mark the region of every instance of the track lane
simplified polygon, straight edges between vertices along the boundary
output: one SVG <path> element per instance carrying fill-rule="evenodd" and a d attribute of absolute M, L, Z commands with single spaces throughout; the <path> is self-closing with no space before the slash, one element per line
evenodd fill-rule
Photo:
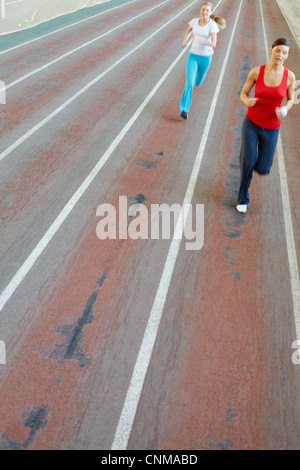
<path fill-rule="evenodd" d="M 12 416 L 3 416 L 10 445 L 14 442 L 28 443 L 30 427 L 21 422 L 20 416 L 29 412 L 45 418 L 45 428 L 41 425 L 30 448 L 108 448 L 115 430 L 122 401 L 147 319 L 148 310 L 160 276 L 168 242 L 109 242 L 104 250 L 98 250 L 99 241 L 95 237 L 95 208 L 102 200 L 117 203 L 118 194 L 128 194 L 133 200 L 136 195 L 145 193 L 150 201 L 171 202 L 182 198 L 200 133 L 203 129 L 205 112 L 209 106 L 222 58 L 231 26 L 223 33 L 213 65 L 214 74 L 194 103 L 201 103 L 202 113 L 194 114 L 186 127 L 174 120 L 184 80 L 183 59 L 136 125 L 134 131 L 116 151 L 115 159 L 121 161 L 117 175 L 112 166 L 106 169 L 106 189 L 101 176 L 98 186 L 104 196 L 99 197 L 99 188 L 90 189 L 67 223 L 55 246 L 46 252 L 37 274 L 31 274 L 18 293 L 16 303 L 10 307 L 11 316 L 5 320 L 7 330 L 13 334 L 17 326 L 23 330 L 22 338 L 14 337 L 9 356 L 17 358 L 13 368 L 8 373 L 2 392 Z M 201 252 L 194 256 L 182 250 L 165 309 L 162 325 L 130 442 L 130 448 L 176 448 L 178 438 L 170 431 L 182 428 L 180 445 L 189 448 L 230 446 L 250 446 L 256 443 L 254 435 L 259 430 L 261 437 L 267 425 L 261 421 L 250 429 L 243 440 L 236 437 L 246 425 L 256 404 L 270 386 L 260 356 L 270 349 L 265 363 L 271 366 L 275 344 L 270 337 L 265 347 L 265 323 L 269 327 L 272 322 L 264 273 L 269 276 L 268 260 L 273 259 L 272 247 L 278 244 L 281 234 L 280 226 L 272 239 L 268 239 L 269 231 L 265 229 L 263 242 L 258 236 L 255 218 L 260 217 L 259 227 L 264 227 L 265 215 L 272 224 L 277 215 L 265 209 L 261 216 L 256 212 L 248 224 L 242 227 L 232 207 L 234 196 L 232 179 L 226 182 L 225 208 L 217 204 L 224 195 L 224 183 L 229 177 L 223 163 L 231 153 L 231 141 L 227 136 L 229 124 L 222 126 L 227 116 L 235 116 L 237 101 L 236 91 L 240 83 L 232 84 L 232 77 L 227 75 L 226 86 L 228 111 L 222 100 L 219 104 L 215 128 L 223 130 L 218 142 L 212 134 L 194 200 L 206 204 L 206 232 L 212 235 Z M 70 358 L 66 353 L 66 341 L 77 320 L 88 305 L 92 306 L 93 321 L 85 323 L 81 347 Z M 237 308 L 245 293 L 256 286 L 266 290 L 249 301 L 241 317 L 231 318 L 231 305 Z M 190 392 L 184 398 L 182 412 L 168 414 L 175 402 L 167 401 L 177 393 L 182 397 L 188 387 Z M 240 286 L 238 278 L 246 267 L 256 274 L 261 271 L 261 279 L 249 278 Z M 154 159 L 159 162 L 151 172 L 136 164 Z M 226 367 L 234 360 L 228 379 L 220 377 L 220 363 Z M 231 354 L 229 337 L 238 329 L 240 336 Z M 24 369 L 27 383 L 21 382 L 23 393 L 21 401 L 16 386 Z M 297 376 L 292 379 L 293 367 L 289 373 L 291 390 L 284 388 L 287 397 L 297 385 Z M 254 377 L 258 370 L 261 381 L 259 389 L 244 377 Z M 264 250 L 271 243 L 265 261 L 260 263 L 257 246 Z M 241 108 L 231 126 L 237 139 Z M 228 9 L 229 2 L 224 2 L 222 13 L 228 12 L 228 24 L 236 11 Z M 261 185 L 255 185 L 254 199 L 263 200 Z M 266 311 L 267 318 L 256 325 L 257 311 Z M 218 390 L 218 408 L 209 395 L 209 390 Z M 284 298 L 290 307 L 289 286 L 286 279 Z M 258 343 L 244 337 L 249 330 L 255 332 Z M 232 377 L 237 391 L 230 408 Z M 287 271 L 285 253 L 281 252 L 283 277 Z M 195 357 L 204 351 L 204 357 L 195 371 Z M 92 364 L 80 368 L 79 361 L 94 358 Z M 215 312 L 214 304 L 223 309 L 222 322 Z M 238 240 L 237 231 L 241 231 L 240 252 L 234 254 Z M 196 387 L 201 387 L 201 400 L 194 400 Z M 245 408 L 241 391 L 246 391 L 249 399 Z M 274 191 L 278 202 L 278 180 L 274 179 Z M 203 418 L 202 408 L 208 420 L 200 424 L 195 417 Z M 244 55 L 242 40 L 235 47 Z M 218 374 L 211 377 L 210 368 L 213 364 Z M 239 76 L 239 63 L 235 63 L 235 77 Z M 258 48 L 251 53 L 256 58 L 262 51 Z M 290 327 L 290 315 L 286 315 L 286 328 Z M 62 268 L 58 263 L 60 259 L 68 260 Z M 216 279 L 215 265 L 222 268 Z M 239 357 L 241 346 L 245 347 L 245 353 Z M 56 279 L 55 285 L 48 283 L 47 279 Z M 253 354 L 252 361 L 247 352 L 249 347 Z M 224 393 L 218 383 L 227 385 Z M 32 401 L 32 390 L 39 391 Z M 278 286 L 270 282 L 273 292 Z M 274 304 L 281 296 L 273 296 Z M 257 16 L 258 10 L 247 13 Z M 215 290 L 221 294 L 215 300 Z M 223 340 L 224 324 L 227 335 Z M 218 249 L 220 238 L 224 244 Z M 124 166 L 124 153 L 128 164 Z M 231 170 L 234 163 L 227 162 Z M 284 368 L 279 369 L 285 378 Z M 262 419 L 267 421 L 267 412 Z"/>
<path fill-rule="evenodd" d="M 168 128 L 171 125 L 173 128 L 174 122 L 174 117 L 171 122 L 168 123 Z M 176 104 L 176 109 L 175 107 L 174 105 L 174 111 L 173 111 L 172 115 L 174 116 L 174 114 L 173 113 L 177 112 L 177 102 Z M 181 89 L 182 85 L 182 81 L 181 79 L 180 88 L 178 87 L 177 95 L 180 91 L 179 90 Z M 28 344 L 32 344 L 32 341 L 28 341 Z M 162 133 L 162 138 L 165 134 L 166 133 Z M 157 136 L 157 132 L 153 135 Z M 170 154 L 171 156 L 173 152 L 170 152 Z M 181 123 L 178 124 L 181 125 Z M 57 312 L 59 310 L 58 308 Z M 150 118 L 151 120 L 151 115 Z M 175 112 L 175 108 L 176 110 Z M 76 270 L 75 272 L 77 272 Z M 159 123 L 158 124 L 159 126 Z"/>
<path fill-rule="evenodd" d="M 52 41 L 36 45 L 35 50 L 30 44 L 28 56 L 26 50 L 18 51 L 2 59 L 3 63 L 1 73 L 2 79 L 6 81 L 6 85 L 7 89 L 46 69 L 58 63 L 68 57 L 80 51 L 87 53 L 89 46 L 94 44 L 99 47 L 99 44 L 103 43 L 103 39 L 110 36 L 114 33 L 131 24 L 131 34 L 133 34 L 132 26 L 134 26 L 136 21 L 140 21 L 145 18 L 158 8 L 161 8 L 171 0 L 165 0 L 145 10 L 145 4 L 141 10 L 141 2 L 131 10 L 127 7 L 124 13 L 124 16 L 107 14 L 101 22 L 93 19 L 91 24 L 87 24 L 85 29 L 80 29 L 75 26 L 74 36 L 64 32 L 60 34 L 56 33 L 56 43 Z M 171 12 L 170 5 L 168 9 L 165 13 L 167 14 Z M 176 6 L 173 2 L 172 7 Z M 19 72 L 23 72 L 22 76 Z M 95 31 L 93 35 L 93 28 Z"/>
<path fill-rule="evenodd" d="M 0 154 L 0 159 L 6 158 L 10 153 L 44 125 L 90 88 L 96 84 L 105 76 L 142 48 L 145 50 L 146 45 L 170 23 L 177 20 L 187 10 L 192 6 L 188 6 L 168 15 L 161 16 L 165 12 L 155 14 L 146 20 L 142 20 L 132 36 L 132 27 L 122 32 L 118 32 L 113 41 L 111 37 L 108 42 L 105 41 L 101 48 L 94 46 L 87 60 L 86 54 L 81 51 L 74 57 L 69 58 L 64 64 L 59 63 L 58 67 L 51 68 L 52 78 L 45 70 L 43 80 L 39 77 L 34 77 L 35 82 L 26 83 L 19 93 L 9 88 L 7 100 L 9 104 L 2 113 L 2 120 L 1 132 L 4 137 L 2 142 L 3 150 Z M 52 113 L 44 115 L 44 119 L 28 130 L 28 119 L 26 120 L 27 128 L 24 137 L 21 130 L 19 139 L 6 148 L 10 131 L 15 129 L 15 124 L 20 124 L 33 113 L 41 109 L 47 103 Z M 162 19 L 158 27 L 153 28 L 154 19 Z M 70 88 L 74 90 L 73 94 L 68 93 Z M 27 90 L 29 85 L 34 92 Z M 135 35 L 139 37 L 137 45 Z M 115 47 L 118 50 L 112 55 Z M 64 91 L 66 98 L 62 99 Z M 182 6 L 178 2 L 176 6 Z M 134 40 L 134 47 L 131 46 Z"/>
<path fill-rule="evenodd" d="M 220 129 L 227 116 L 236 116 L 230 119 L 232 138 L 228 134 L 228 123 L 223 134 L 217 133 L 221 143 L 219 165 L 210 161 L 203 165 L 199 186 L 199 198 L 206 206 L 206 243 L 200 254 L 201 261 L 197 262 L 191 255 L 182 252 L 177 275 L 172 284 L 153 358 L 145 385 L 128 448 L 227 450 L 232 449 L 299 449 L 299 369 L 291 363 L 291 344 L 295 337 L 295 324 L 285 240 L 279 177 L 277 163 L 270 177 L 270 183 L 254 178 L 252 194 L 251 214 L 245 219 L 237 217 L 231 205 L 235 199 L 234 190 L 238 185 L 238 161 L 240 121 L 244 111 L 239 102 L 237 93 L 237 101 L 226 106 L 214 129 Z M 252 7 L 243 13 L 245 23 L 241 28 L 241 37 L 236 55 L 241 59 L 233 71 L 233 77 L 240 77 L 240 83 L 234 82 L 233 89 L 240 89 L 251 66 L 248 59 L 264 55 L 259 46 L 250 47 L 252 35 L 259 37 L 259 10 Z M 266 7 L 267 26 L 274 28 L 272 21 L 278 12 L 269 15 Z M 165 385 L 163 398 L 155 383 L 160 379 Z M 162 350 L 168 359 L 161 365 Z M 218 152 L 213 151 L 208 153 L 215 158 Z M 244 55 L 246 44 L 249 55 Z M 258 18 L 249 24 L 249 18 Z M 291 60 L 288 65 L 293 69 Z"/>

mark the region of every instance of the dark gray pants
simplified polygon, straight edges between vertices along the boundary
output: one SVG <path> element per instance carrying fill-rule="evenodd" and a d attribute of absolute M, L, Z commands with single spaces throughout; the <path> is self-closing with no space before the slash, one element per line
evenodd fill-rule
<path fill-rule="evenodd" d="M 238 196 L 238 204 L 248 205 L 250 201 L 249 188 L 252 180 L 253 170 L 263 175 L 269 174 L 272 166 L 280 129 L 272 130 L 262 128 L 256 125 L 246 116 L 243 123 L 242 130 L 242 141 L 240 157 L 240 165 L 241 175 L 240 186 Z"/>

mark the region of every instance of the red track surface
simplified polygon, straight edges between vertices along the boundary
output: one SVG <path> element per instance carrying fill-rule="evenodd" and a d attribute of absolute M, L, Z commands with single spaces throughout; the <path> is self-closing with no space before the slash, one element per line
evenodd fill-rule
<path fill-rule="evenodd" d="M 205 83 L 195 94 L 188 123 L 177 121 L 178 105 L 184 84 L 186 52 L 146 106 L 4 306 L 0 318 L 0 339 L 6 343 L 7 364 L 0 366 L 1 401 L 0 410 L 0 449 L 111 449 L 130 380 L 167 257 L 170 240 L 98 240 L 96 208 L 106 202 L 118 208 L 119 196 L 127 196 L 129 203 L 143 202 L 150 211 L 150 204 L 182 204 L 241 1 L 223 0 L 216 11 L 227 19 L 227 28 L 220 34 L 211 69 Z M 292 363 L 292 343 L 297 338 L 277 160 L 269 177 L 255 177 L 251 189 L 251 211 L 244 217 L 235 211 L 239 175 L 238 160 L 241 124 L 245 111 L 238 95 L 250 68 L 266 62 L 260 2 L 244 0 L 192 201 L 205 206 L 205 243 L 200 251 L 187 251 L 182 241 L 130 436 L 127 449 L 300 449 L 300 369 Z M 31 135 L 0 161 L 1 208 L 0 286 L 3 291 L 78 188 L 182 50 L 180 45 L 189 20 L 200 12 L 198 1 Z M 189 5 L 189 0 L 173 0 L 8 89 L 6 106 L 1 108 L 1 153 L 85 86 Z M 7 84 L 158 4 L 158 0 L 137 2 L 82 24 L 9 52 L 1 57 L 3 77 Z M 300 257 L 299 162 L 299 107 L 294 106 L 281 129 L 298 266 Z M 275 1 L 264 0 L 263 11 L 268 44 L 279 36 L 292 36 Z M 294 42 L 287 65 L 300 78 L 299 50 Z"/>

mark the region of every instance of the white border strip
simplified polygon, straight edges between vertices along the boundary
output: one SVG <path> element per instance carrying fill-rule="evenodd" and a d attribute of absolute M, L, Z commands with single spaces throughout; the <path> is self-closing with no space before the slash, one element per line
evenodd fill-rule
<path fill-rule="evenodd" d="M 288 186 L 286 169 L 285 166 L 283 149 L 281 136 L 279 134 L 277 149 L 280 182 L 283 207 L 283 212 L 288 256 L 293 305 L 296 334 L 297 339 L 300 340 L 300 288 L 299 271 L 296 252 L 294 235 Z M 261 0 L 260 0 L 260 4 L 263 26 L 263 30 L 267 61 L 270 58 L 265 27 L 264 18 Z"/>
<path fill-rule="evenodd" d="M 160 282 L 141 345 L 131 379 L 119 421 L 113 441 L 111 450 L 126 450 L 145 379 L 151 357 L 168 291 L 179 249 L 184 227 L 184 223 L 182 223 L 182 215 L 180 215 L 170 247 Z M 223 80 L 235 32 L 243 2 L 243 0 L 241 0 L 225 58 L 223 64 L 206 123 L 186 193 L 183 205 L 191 203 L 200 169 L 208 137 L 212 124 L 214 115 L 222 85 Z"/>
<path fill-rule="evenodd" d="M 102 12 L 79 21 L 51 32 L 44 35 L 18 45 L 4 51 L 0 52 L 0 55 L 4 54 L 11 51 L 23 46 L 39 40 L 49 36 L 56 33 L 77 25 L 81 23 L 97 17 L 114 10 L 138 1 L 139 0 L 132 0 L 126 3 L 112 8 Z M 15 33 L 19 31 L 13 31 L 15 32 L 7 33 L 1 33 L 0 35 L 0 39 L 7 35 Z M 51 19 L 49 20 L 45 20 L 45 22 L 47 21 L 51 21 Z M 72 12 L 68 14 L 75 13 L 76 12 Z M 53 21 L 56 18 L 52 18 Z M 66 15 L 62 15 L 60 16 L 64 16 Z"/>

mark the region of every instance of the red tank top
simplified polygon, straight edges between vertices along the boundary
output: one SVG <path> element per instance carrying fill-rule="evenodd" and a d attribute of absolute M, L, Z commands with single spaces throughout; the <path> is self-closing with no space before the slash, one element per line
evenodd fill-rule
<path fill-rule="evenodd" d="M 267 87 L 264 82 L 265 64 L 260 69 L 259 75 L 256 82 L 255 89 L 255 98 L 259 98 L 254 106 L 248 108 L 248 110 L 246 114 L 251 121 L 258 126 L 267 129 L 279 129 L 282 121 L 277 118 L 275 111 L 275 107 L 281 107 L 282 102 L 287 93 L 288 83 L 288 69 L 284 68 L 283 78 L 281 84 L 277 87 Z"/>

